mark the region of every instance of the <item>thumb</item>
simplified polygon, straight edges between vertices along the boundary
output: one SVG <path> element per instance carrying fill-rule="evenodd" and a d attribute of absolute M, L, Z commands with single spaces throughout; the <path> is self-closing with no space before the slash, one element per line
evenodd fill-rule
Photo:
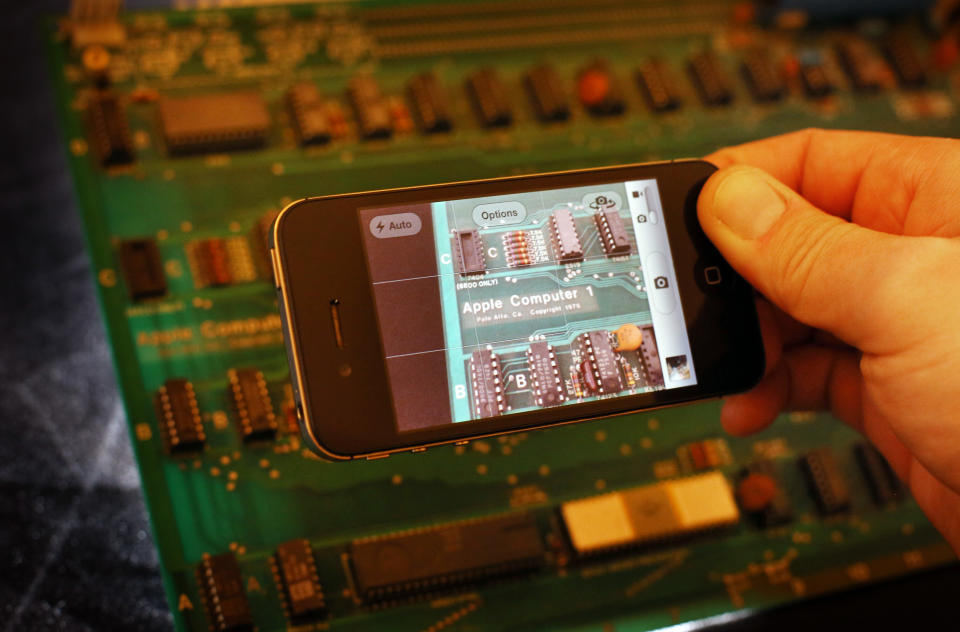
<path fill-rule="evenodd" d="M 760 169 L 739 165 L 720 170 L 709 179 L 699 197 L 698 214 L 703 230 L 730 264 L 749 282 L 770 300 L 801 323 L 830 332 L 843 341 L 869 353 L 880 353 L 904 341 L 896 334 L 900 323 L 908 322 L 901 276 L 892 272 L 890 266 L 900 252 L 909 258 L 903 243 L 913 239 L 870 230 L 819 210 L 794 191 Z"/>

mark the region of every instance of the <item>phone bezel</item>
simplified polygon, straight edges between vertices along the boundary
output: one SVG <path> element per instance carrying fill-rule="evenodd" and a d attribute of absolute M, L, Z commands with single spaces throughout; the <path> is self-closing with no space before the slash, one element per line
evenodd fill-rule
<path fill-rule="evenodd" d="M 290 204 L 280 212 L 272 230 L 271 248 L 294 392 L 304 436 L 316 451 L 331 460 L 370 457 L 507 433 L 534 429 L 690 402 L 746 390 L 757 383 L 764 371 L 764 355 L 751 288 L 728 266 L 704 234 L 695 215 L 698 191 L 716 167 L 698 159 L 672 162 L 631 165 L 309 198 Z M 681 301 L 698 378 L 696 385 L 457 423 L 401 432 L 397 429 L 358 214 L 360 208 L 393 206 L 646 179 L 657 179 Z M 707 264 L 720 267 L 724 281 L 720 286 L 705 286 L 701 276 Z M 343 349 L 336 344 L 330 307 L 333 300 L 339 301 Z M 323 235 L 332 232 L 338 239 L 323 241 Z M 318 248 L 318 242 L 334 248 L 328 251 Z"/>

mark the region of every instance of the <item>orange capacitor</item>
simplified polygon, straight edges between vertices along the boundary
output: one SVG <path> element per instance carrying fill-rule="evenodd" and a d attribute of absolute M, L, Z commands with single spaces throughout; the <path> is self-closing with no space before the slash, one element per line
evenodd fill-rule
<path fill-rule="evenodd" d="M 744 511 L 753 513 L 763 511 L 772 503 L 777 492 L 776 482 L 769 475 L 753 472 L 742 478 L 737 487 L 737 496 Z"/>

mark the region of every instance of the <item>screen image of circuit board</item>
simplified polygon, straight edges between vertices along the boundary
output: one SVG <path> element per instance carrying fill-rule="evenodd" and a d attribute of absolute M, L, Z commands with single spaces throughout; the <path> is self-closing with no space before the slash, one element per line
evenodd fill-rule
<path fill-rule="evenodd" d="M 51 20 L 45 36 L 67 148 L 174 621 L 179 630 L 639 630 L 751 611 L 947 563 L 956 559 L 881 458 L 854 433 L 827 415 L 793 412 L 754 438 L 725 437 L 712 403 L 365 461 L 329 464 L 314 457 L 299 439 L 265 238 L 277 210 L 295 199 L 313 195 L 701 155 L 720 146 L 809 126 L 854 128 L 956 137 L 960 131 L 960 69 L 921 15 L 885 21 L 766 25 L 764 15 L 730 2 L 560 2 L 330 3 L 116 12 L 116 3 L 76 2 L 70 17 Z M 321 265 L 337 266 L 334 256 L 319 251 Z"/>

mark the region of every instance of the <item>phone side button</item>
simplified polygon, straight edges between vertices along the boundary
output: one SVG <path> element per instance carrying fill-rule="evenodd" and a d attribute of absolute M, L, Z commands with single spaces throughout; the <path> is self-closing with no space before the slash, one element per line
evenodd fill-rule
<path fill-rule="evenodd" d="M 463 440 L 454 442 L 455 447 L 456 446 L 465 446 L 469 444 L 471 442 L 468 440 Z"/>
<path fill-rule="evenodd" d="M 375 454 L 366 456 L 366 460 L 370 461 L 382 459 L 389 458 L 390 454 L 386 453 L 387 454 Z"/>
<path fill-rule="evenodd" d="M 425 447 L 417 447 L 419 448 L 415 448 L 411 449 L 411 453 L 421 453 L 426 451 L 428 449 Z"/>

